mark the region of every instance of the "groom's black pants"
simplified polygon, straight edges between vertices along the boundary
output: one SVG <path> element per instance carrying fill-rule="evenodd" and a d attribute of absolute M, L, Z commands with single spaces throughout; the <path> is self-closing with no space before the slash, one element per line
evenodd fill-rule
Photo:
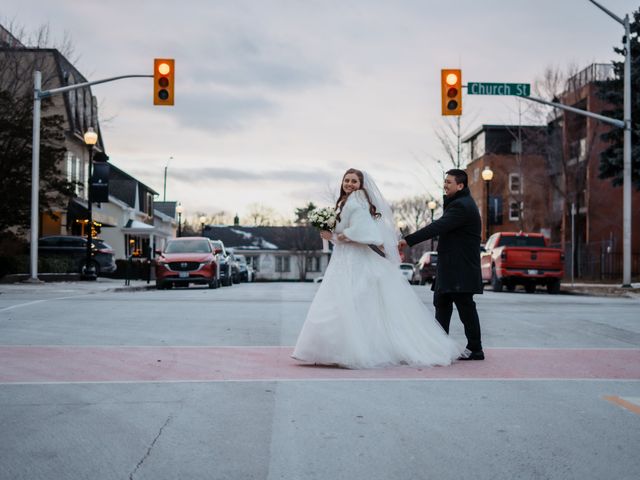
<path fill-rule="evenodd" d="M 436 318 L 444 330 L 449 333 L 450 322 L 453 311 L 453 305 L 455 304 L 460 318 L 464 326 L 465 335 L 467 339 L 467 348 L 473 352 L 482 350 L 480 323 L 472 293 L 459 293 L 450 292 L 446 293 L 434 293 L 434 298 L 433 302 L 436 310 Z"/>

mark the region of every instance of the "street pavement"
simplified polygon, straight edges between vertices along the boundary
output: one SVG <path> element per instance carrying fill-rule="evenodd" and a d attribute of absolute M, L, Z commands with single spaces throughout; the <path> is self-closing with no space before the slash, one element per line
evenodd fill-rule
<path fill-rule="evenodd" d="M 459 362 L 449 367 L 349 370 L 300 364 L 289 356 L 318 284 L 273 283 L 245 284 L 213 290 L 197 288 L 156 291 L 140 280 L 127 287 L 119 280 L 100 279 L 96 282 L 0 285 L 0 479 L 379 479 L 640 479 L 640 298 L 634 290 L 621 296 L 560 295 L 488 292 L 477 298 L 487 358 L 484 362 Z M 426 287 L 412 287 L 430 309 L 431 293 Z M 461 324 L 454 318 L 451 335 L 464 342 Z"/>

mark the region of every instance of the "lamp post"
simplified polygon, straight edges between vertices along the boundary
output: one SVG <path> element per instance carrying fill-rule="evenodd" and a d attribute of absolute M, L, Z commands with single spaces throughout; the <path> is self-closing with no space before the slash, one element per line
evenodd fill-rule
<path fill-rule="evenodd" d="M 163 197 L 163 201 L 166 202 L 166 190 L 167 176 L 167 172 L 169 163 L 173 158 L 174 157 L 170 156 L 164 168 L 164 176 Z"/>
<path fill-rule="evenodd" d="M 206 216 L 202 215 L 204 216 L 200 216 L 201 230 L 201 236 L 205 237 L 204 236 L 204 232 L 206 219 Z"/>
<path fill-rule="evenodd" d="M 482 173 L 482 177 L 485 182 L 486 188 L 486 203 L 485 236 L 485 242 L 487 241 L 490 235 L 490 223 L 489 219 L 490 213 L 490 183 L 493 177 L 494 173 L 488 165 L 484 167 Z"/>
<path fill-rule="evenodd" d="M 98 135 L 91 126 L 90 126 L 84 135 L 85 144 L 89 147 L 89 157 L 87 187 L 87 209 L 88 215 L 87 230 L 87 243 L 85 265 L 82 277 L 85 280 L 96 280 L 97 277 L 94 264 L 92 260 L 92 229 L 93 225 L 92 212 L 92 203 L 91 186 L 93 157 L 94 145 L 97 143 Z"/>
<path fill-rule="evenodd" d="M 436 209 L 437 205 L 437 204 L 435 200 L 430 200 L 427 204 L 428 207 L 431 213 L 431 223 L 433 223 L 434 215 L 434 210 Z M 434 240 L 432 236 L 431 241 L 431 251 L 435 250 L 434 249 Z"/>
<path fill-rule="evenodd" d="M 181 219 L 184 208 L 180 203 L 176 208 L 176 211 L 178 215 L 178 220 L 177 237 L 181 237 Z"/>

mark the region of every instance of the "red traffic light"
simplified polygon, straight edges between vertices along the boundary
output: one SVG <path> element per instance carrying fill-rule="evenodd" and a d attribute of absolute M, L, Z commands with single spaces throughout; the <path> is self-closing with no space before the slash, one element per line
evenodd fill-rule
<path fill-rule="evenodd" d="M 462 90 L 461 69 L 441 69 L 441 91 L 442 115 L 453 115 L 458 116 L 462 114 Z"/>
<path fill-rule="evenodd" d="M 163 105 L 170 106 L 174 105 L 174 72 L 174 59 L 154 59 L 154 105 Z"/>

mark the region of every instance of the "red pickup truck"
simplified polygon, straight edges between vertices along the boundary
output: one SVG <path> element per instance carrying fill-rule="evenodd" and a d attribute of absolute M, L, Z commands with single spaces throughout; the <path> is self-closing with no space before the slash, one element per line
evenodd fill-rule
<path fill-rule="evenodd" d="M 560 282 L 564 272 L 564 252 L 560 249 L 548 247 L 548 240 L 541 233 L 499 232 L 490 237 L 481 253 L 481 265 L 483 281 L 490 283 L 494 291 L 499 292 L 505 287 L 508 291 L 513 291 L 517 285 L 523 285 L 527 293 L 533 293 L 538 285 L 545 285 L 549 293 L 554 294 L 560 292 Z"/>

